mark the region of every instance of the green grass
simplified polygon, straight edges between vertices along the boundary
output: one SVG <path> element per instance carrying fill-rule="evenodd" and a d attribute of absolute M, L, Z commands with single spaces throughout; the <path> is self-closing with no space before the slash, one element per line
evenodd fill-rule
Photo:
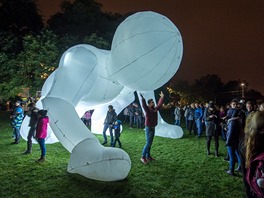
<path fill-rule="evenodd" d="M 26 149 L 26 141 L 22 140 L 20 144 L 16 145 L 11 145 L 12 140 L 11 137 L 12 133 L 8 118 L 8 113 L 0 112 L 0 119 L 0 197 L 98 197 L 163 197 L 190 198 L 194 197 L 235 198 L 245 197 L 244 189 L 242 181 L 242 177 L 239 173 L 235 178 L 224 173 L 228 166 L 228 162 L 223 160 L 226 153 L 223 141 L 220 141 L 220 157 L 216 158 L 214 155 L 206 156 L 206 146 L 205 137 L 198 139 L 189 135 L 186 131 L 182 139 L 172 139 L 155 137 L 152 149 L 152 154 L 157 160 L 145 166 L 140 162 L 141 152 L 145 142 L 144 130 L 131 129 L 124 123 L 124 130 L 121 136 L 121 141 L 124 149 L 130 156 L 132 163 L 132 167 L 128 176 L 125 180 L 116 182 L 103 182 L 88 179 L 79 175 L 67 173 L 67 164 L 71 155 L 58 143 L 47 146 L 47 161 L 41 164 L 34 163 L 40 157 L 39 145 L 33 145 L 33 153 L 29 155 L 22 154 Z M 101 135 L 96 135 L 101 142 L 103 139 Z M 213 141 L 211 150 L 213 151 L 214 145 Z"/>

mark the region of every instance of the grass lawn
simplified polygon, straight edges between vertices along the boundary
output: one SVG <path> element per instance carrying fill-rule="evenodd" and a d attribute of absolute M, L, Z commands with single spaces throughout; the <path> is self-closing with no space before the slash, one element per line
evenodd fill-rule
<path fill-rule="evenodd" d="M 190 197 L 239 198 L 245 197 L 244 188 L 241 173 L 236 176 L 230 176 L 223 172 L 228 168 L 228 163 L 223 159 L 226 154 L 226 149 L 222 140 L 220 140 L 220 157 L 216 158 L 214 155 L 206 156 L 206 143 L 205 136 L 199 139 L 189 135 L 186 131 L 182 139 L 172 139 L 155 137 L 152 149 L 152 153 L 156 160 L 147 165 L 142 164 L 140 160 L 142 149 L 145 143 L 145 137 L 143 129 L 129 129 L 128 125 L 124 124 L 124 130 L 121 136 L 121 141 L 124 149 L 130 156 L 132 163 L 132 167 L 128 176 L 125 180 L 116 182 L 103 182 L 88 179 L 79 175 L 67 173 L 67 164 L 71 154 L 59 143 L 47 145 L 47 161 L 41 164 L 34 163 L 40 156 L 39 145 L 33 145 L 33 153 L 29 155 L 22 155 L 26 148 L 26 141 L 22 140 L 19 145 L 10 145 L 13 140 L 7 112 L 0 112 L 0 184 L 0 197 L 14 197 L 18 198 L 25 197 L 96 197 L 131 197 L 135 198 L 140 197 L 172 197 L 181 198 Z M 101 135 L 96 135 L 102 143 L 103 139 Z M 212 142 L 211 151 L 214 151 L 214 142 Z"/>

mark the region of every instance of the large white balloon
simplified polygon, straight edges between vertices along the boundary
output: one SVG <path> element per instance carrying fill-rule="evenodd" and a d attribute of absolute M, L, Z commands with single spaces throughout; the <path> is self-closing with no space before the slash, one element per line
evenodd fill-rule
<path fill-rule="evenodd" d="M 116 32 L 112 43 L 111 54 L 107 67 L 107 71 L 111 79 L 134 90 L 141 91 L 141 90 L 145 91 L 154 90 L 165 84 L 176 72 L 180 64 L 182 58 L 183 48 L 182 39 L 180 33 L 174 24 L 166 17 L 156 13 L 150 12 L 141 12 L 128 17 L 118 28 Z"/>
<path fill-rule="evenodd" d="M 80 120 L 85 111 L 94 109 L 92 120 L 92 133 L 102 133 L 103 124 L 108 105 L 113 105 L 117 113 L 119 113 L 134 100 L 134 91 L 140 91 L 147 98 L 154 98 L 153 90 L 161 86 L 165 83 L 176 73 L 181 61 L 183 50 L 182 39 L 178 30 L 172 22 L 164 16 L 153 12 L 140 12 L 129 17 L 117 28 L 114 38 L 111 51 L 101 50 L 89 45 L 82 44 L 73 47 L 69 49 L 62 55 L 58 69 L 50 75 L 43 86 L 41 99 L 38 105 L 48 110 L 48 115 L 50 119 L 50 127 L 49 131 L 53 131 L 56 136 L 51 142 L 59 140 L 64 147 L 71 153 L 70 161 L 68 165 L 68 171 L 71 173 L 77 173 L 92 179 L 104 181 L 112 181 L 121 180 L 127 177 L 131 168 L 131 161 L 128 154 L 124 150 L 117 148 L 103 147 L 98 140 Z M 156 128 L 156 135 L 163 137 L 174 138 L 181 138 L 183 134 L 182 129 L 177 126 L 166 124 L 159 114 L 158 126 Z M 28 118 L 23 123 L 22 130 L 26 138 Z"/>

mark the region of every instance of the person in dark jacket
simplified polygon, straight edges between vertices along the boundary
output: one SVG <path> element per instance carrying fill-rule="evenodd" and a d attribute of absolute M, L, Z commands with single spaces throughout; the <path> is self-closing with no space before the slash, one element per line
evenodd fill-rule
<path fill-rule="evenodd" d="M 158 123 L 158 111 L 162 105 L 164 101 L 164 95 L 162 91 L 160 94 L 160 98 L 156 107 L 152 98 L 148 100 L 148 104 L 147 106 L 146 101 L 142 94 L 140 94 L 142 101 L 142 105 L 146 115 L 145 124 L 146 143 L 142 151 L 142 155 L 141 160 L 145 165 L 150 161 L 156 160 L 151 156 L 150 152 L 154 137 L 155 133 L 155 128 Z"/>
<path fill-rule="evenodd" d="M 34 134 L 36 131 L 36 127 L 38 120 L 38 107 L 37 109 L 34 102 L 33 102 L 28 105 L 29 110 L 28 108 L 27 116 L 30 117 L 29 125 L 28 126 L 30 127 L 27 138 L 27 149 L 24 153 L 24 154 L 28 154 L 32 153 L 32 138 Z"/>
<path fill-rule="evenodd" d="M 106 132 L 108 128 L 109 130 L 111 140 L 111 142 L 110 146 L 113 146 L 114 141 L 113 138 L 113 126 L 115 122 L 117 119 L 117 115 L 111 104 L 110 106 L 109 104 L 107 113 L 104 123 L 103 135 L 104 141 L 102 144 L 103 145 L 107 144 L 107 139 Z"/>
<path fill-rule="evenodd" d="M 135 108 L 133 104 L 132 105 L 131 103 L 128 107 L 129 122 L 130 128 L 131 130 L 133 127 L 134 122 Z"/>
<path fill-rule="evenodd" d="M 215 108 L 213 103 L 212 102 L 208 104 L 208 108 L 206 108 L 206 110 L 204 114 L 204 117 L 206 129 L 207 147 L 207 155 L 210 155 L 210 146 L 212 137 L 214 136 L 215 144 L 215 156 L 217 157 L 219 156 L 218 152 L 219 146 L 219 126 L 220 128 L 219 121 L 219 113 Z"/>
<path fill-rule="evenodd" d="M 241 128 L 241 124 L 239 114 L 239 110 L 237 107 L 238 101 L 235 99 L 230 102 L 231 107 L 227 112 L 225 119 L 227 119 L 227 127 L 228 127 L 227 131 L 227 135 L 226 144 L 228 152 L 229 158 L 229 169 L 226 173 L 230 175 L 234 175 L 235 157 L 236 155 L 238 163 L 238 167 L 235 171 L 240 170 L 240 157 L 238 152 L 239 136 Z"/>

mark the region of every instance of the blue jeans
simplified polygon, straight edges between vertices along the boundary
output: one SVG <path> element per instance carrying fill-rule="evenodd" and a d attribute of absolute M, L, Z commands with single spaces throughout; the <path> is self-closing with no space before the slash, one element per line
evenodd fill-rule
<path fill-rule="evenodd" d="M 145 128 L 146 142 L 146 143 L 142 151 L 142 157 L 149 158 L 151 156 L 150 153 L 151 148 L 153 141 L 155 133 L 155 127 L 150 127 L 146 126 Z"/>
<path fill-rule="evenodd" d="M 20 140 L 20 126 L 19 128 L 15 127 L 14 127 L 15 141 L 17 144 Z"/>
<path fill-rule="evenodd" d="M 45 157 L 46 153 L 45 139 L 43 138 L 38 138 L 38 142 L 40 146 L 41 152 L 41 157 Z"/>
<path fill-rule="evenodd" d="M 175 125 L 180 126 L 180 120 L 175 120 Z"/>
<path fill-rule="evenodd" d="M 104 142 L 107 142 L 107 138 L 106 133 L 107 129 L 109 129 L 111 141 L 111 145 L 113 145 L 113 134 L 112 129 L 113 131 L 112 127 L 113 126 L 107 123 L 105 123 L 104 126 L 103 132 Z"/>
<path fill-rule="evenodd" d="M 201 136 L 202 130 L 202 123 L 200 119 L 196 119 L 195 121 L 197 129 L 198 136 Z"/>
<path fill-rule="evenodd" d="M 233 146 L 227 146 L 227 149 L 229 157 L 229 171 L 230 169 L 233 173 L 234 172 L 235 160 L 235 156 L 237 157 L 238 165 L 239 167 L 241 163 L 240 157 L 238 151 L 238 149 Z"/>
<path fill-rule="evenodd" d="M 188 121 L 188 117 L 186 116 L 185 118 L 186 128 L 189 129 Z"/>

